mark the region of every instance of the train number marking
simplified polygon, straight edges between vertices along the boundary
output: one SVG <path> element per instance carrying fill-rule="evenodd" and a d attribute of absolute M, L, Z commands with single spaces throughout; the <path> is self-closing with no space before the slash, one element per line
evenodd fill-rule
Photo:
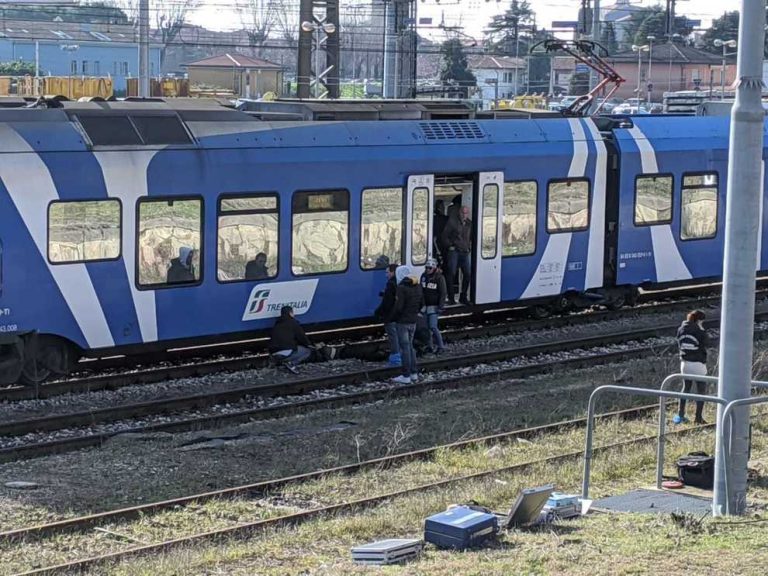
<path fill-rule="evenodd" d="M 15 324 L 8 324 L 6 325 L 0 325 L 0 333 L 13 333 L 18 331 L 18 326 Z"/>
<path fill-rule="evenodd" d="M 10 316 L 11 314 L 11 309 L 9 308 L 0 308 L 0 317 L 5 316 Z"/>

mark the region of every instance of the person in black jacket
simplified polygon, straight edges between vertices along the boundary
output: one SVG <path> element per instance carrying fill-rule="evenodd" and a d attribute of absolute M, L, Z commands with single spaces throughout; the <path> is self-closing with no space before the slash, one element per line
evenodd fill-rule
<path fill-rule="evenodd" d="M 396 298 L 397 286 L 395 275 L 398 265 L 396 264 L 390 264 L 387 268 L 387 283 L 384 291 L 379 294 L 382 298 L 381 302 L 374 312 L 374 317 L 378 320 L 384 322 L 384 328 L 388 339 L 390 352 L 388 361 L 390 365 L 397 366 L 401 366 L 402 360 L 396 323 L 387 321 L 394 307 Z"/>
<path fill-rule="evenodd" d="M 266 263 L 267 261 L 267 255 L 261 251 L 255 256 L 254 260 L 250 261 L 246 264 L 245 275 L 245 280 L 257 280 L 269 278 L 270 276 Z"/>
<path fill-rule="evenodd" d="M 394 306 L 387 320 L 396 323 L 402 359 L 402 375 L 393 379 L 396 383 L 405 384 L 418 381 L 416 361 L 416 353 L 413 346 L 417 318 L 424 302 L 422 290 L 417 277 L 412 277 L 410 268 L 406 266 L 399 266 L 396 270 L 395 275 L 397 282 L 397 288 Z"/>
<path fill-rule="evenodd" d="M 469 218 L 469 210 L 468 206 L 461 206 L 457 216 L 449 218 L 442 235 L 442 244 L 446 248 L 448 296 L 448 304 L 455 305 L 455 283 L 457 270 L 461 270 L 462 275 L 460 299 L 461 304 L 469 304 L 468 295 L 470 280 L 470 258 L 472 243 L 471 237 L 472 233 L 472 222 Z"/>
<path fill-rule="evenodd" d="M 269 350 L 271 354 L 284 358 L 283 365 L 290 371 L 296 373 L 296 365 L 308 359 L 312 355 L 311 344 L 299 322 L 294 317 L 293 307 L 283 306 L 281 310 L 281 314 L 274 326 L 270 335 Z"/>
<path fill-rule="evenodd" d="M 707 375 L 706 363 L 707 357 L 706 349 L 709 344 L 709 338 L 703 326 L 705 315 L 703 311 L 695 310 L 688 314 L 686 320 L 682 323 L 677 332 L 677 340 L 681 365 L 680 370 L 682 374 L 701 375 Z M 673 418 L 673 422 L 677 424 L 689 422 L 685 416 L 686 400 L 680 398 L 678 414 Z M 695 423 L 704 425 L 703 412 L 704 402 L 696 401 L 696 408 Z M 703 395 L 707 393 L 707 386 L 705 382 L 696 381 L 698 394 Z M 693 384 L 693 380 L 684 380 L 684 393 L 690 392 Z"/>
<path fill-rule="evenodd" d="M 171 260 L 170 266 L 167 272 L 167 277 L 166 281 L 170 284 L 195 282 L 197 280 L 195 272 L 195 267 L 194 263 L 197 255 L 197 250 L 183 246 L 179 248 L 179 257 Z"/>
<path fill-rule="evenodd" d="M 430 338 L 429 347 L 430 351 L 439 355 L 443 353 L 445 349 L 443 340 L 438 325 L 439 314 L 443 311 L 445 303 L 447 291 L 445 279 L 437 266 L 437 262 L 433 259 L 429 259 L 426 263 L 424 272 L 421 277 L 421 285 L 423 292 L 427 325 L 430 332 Z"/>

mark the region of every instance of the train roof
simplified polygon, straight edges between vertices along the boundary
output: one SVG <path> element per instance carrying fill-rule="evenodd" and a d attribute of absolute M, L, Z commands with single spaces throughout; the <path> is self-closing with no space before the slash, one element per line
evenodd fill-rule
<path fill-rule="evenodd" d="M 213 148 L 280 148 L 356 146 L 402 146 L 430 144 L 496 144 L 503 143 L 572 142 L 580 137 L 572 129 L 573 119 L 542 117 L 517 111 L 509 115 L 477 113 L 467 101 L 435 100 L 308 101 L 286 100 L 272 102 L 242 101 L 236 106 L 223 100 L 186 98 L 71 101 L 53 99 L 29 100 L 14 98 L 0 102 L 0 123 L 12 126 L 37 151 L 62 151 L 101 148 L 155 148 L 178 147 Z M 620 133 L 622 128 L 637 126 L 648 139 L 712 139 L 727 134 L 727 118 L 665 117 L 600 118 L 595 120 L 600 131 Z M 518 117 L 516 122 L 499 120 Z M 2 152 L 15 151 L 4 146 Z"/>

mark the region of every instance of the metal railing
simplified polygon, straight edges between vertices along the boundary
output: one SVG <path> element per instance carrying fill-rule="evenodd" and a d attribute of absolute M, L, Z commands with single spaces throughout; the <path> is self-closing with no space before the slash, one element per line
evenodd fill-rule
<path fill-rule="evenodd" d="M 715 403 L 724 406 L 722 414 L 722 423 L 728 422 L 729 428 L 724 427 L 720 430 L 722 451 L 720 455 L 727 464 L 730 459 L 730 444 L 724 440 L 730 439 L 733 422 L 733 411 L 740 407 L 768 403 L 768 396 L 744 398 L 729 402 L 717 396 L 677 392 L 666 390 L 673 383 L 689 380 L 718 385 L 719 379 L 714 376 L 695 375 L 678 373 L 667 376 L 663 381 L 659 390 L 611 385 L 601 386 L 594 390 L 590 397 L 587 418 L 587 429 L 584 459 L 584 473 L 582 487 L 582 498 L 588 499 L 593 451 L 592 447 L 594 430 L 595 410 L 598 397 L 605 392 L 614 392 L 644 396 L 654 396 L 659 398 L 659 423 L 657 447 L 657 460 L 656 481 L 657 489 L 662 487 L 665 450 L 666 416 L 667 400 L 672 398 Z M 726 504 L 726 514 L 730 514 L 731 469 L 726 463 L 725 469 L 724 485 Z M 768 381 L 751 381 L 751 388 L 768 389 Z"/>

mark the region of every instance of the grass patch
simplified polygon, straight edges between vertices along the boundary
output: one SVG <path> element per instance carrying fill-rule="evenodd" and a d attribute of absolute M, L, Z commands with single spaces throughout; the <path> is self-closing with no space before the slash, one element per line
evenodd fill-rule
<path fill-rule="evenodd" d="M 477 480 L 457 483 L 444 489 L 416 493 L 360 513 L 313 521 L 292 529 L 273 530 L 246 541 L 232 540 L 218 545 L 206 543 L 149 559 L 138 559 L 109 569 L 109 574 L 242 574 L 357 573 L 362 569 L 353 565 L 349 558 L 349 547 L 378 537 L 420 536 L 423 518 L 453 503 L 473 500 L 500 511 L 507 508 L 521 488 L 555 480 L 559 490 L 579 491 L 581 476 L 580 458 L 556 465 L 536 464 L 516 473 L 499 473 Z M 290 486 L 285 491 L 257 500 L 216 501 L 170 511 L 125 524 L 105 527 L 109 532 L 63 535 L 52 539 L 0 548 L 1 565 L 13 572 L 74 558 L 126 549 L 140 543 L 150 543 L 306 509 L 395 491 L 435 481 L 542 459 L 547 456 L 579 451 L 583 446 L 584 430 L 575 429 L 522 442 L 440 451 L 432 461 L 411 463 L 385 470 L 370 470 L 352 475 L 331 475 L 321 480 Z M 445 563 L 453 566 L 454 573 L 495 573 L 494 570 L 544 570 L 539 573 L 555 573 L 562 568 L 545 550 L 559 550 L 564 538 L 577 538 L 584 548 L 576 558 L 583 563 L 592 544 L 580 532 L 594 525 L 591 517 L 540 532 L 505 534 L 494 548 L 465 554 L 452 554 L 430 550 L 423 560 L 394 573 L 412 574 Z M 598 497 L 654 481 L 654 443 L 647 443 L 596 455 L 593 477 L 593 495 Z M 596 446 L 654 433 L 654 420 L 624 422 L 616 420 L 597 426 Z M 669 457 L 697 449 L 712 450 L 712 431 L 699 431 L 669 439 Z M 755 425 L 753 449 L 755 454 L 768 454 L 768 436 L 764 425 Z M 750 492 L 750 498 L 767 498 L 766 486 L 758 486 Z M 471 572 L 476 562 L 488 563 L 486 572 Z M 610 534 L 602 534 L 606 548 L 615 553 Z M 628 533 L 623 547 L 629 548 L 639 536 Z M 517 548 L 529 548 L 525 561 L 517 557 Z M 665 530 L 670 530 L 672 519 L 661 521 Z M 648 520 L 638 516 L 637 523 L 645 527 Z M 92 573 L 104 574 L 103 568 Z M 629 521 L 627 531 L 635 525 Z"/>

